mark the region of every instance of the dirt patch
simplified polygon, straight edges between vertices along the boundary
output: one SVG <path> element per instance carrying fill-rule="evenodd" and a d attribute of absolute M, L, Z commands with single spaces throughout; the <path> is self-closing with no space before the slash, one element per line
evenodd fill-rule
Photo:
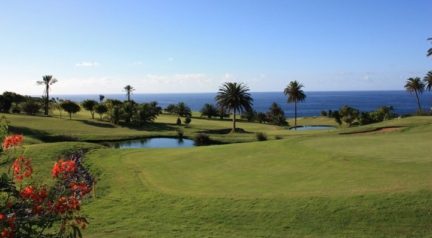
<path fill-rule="evenodd" d="M 371 130 L 363 131 L 354 132 L 344 133 L 339 133 L 342 135 L 351 135 L 356 134 L 356 135 L 360 134 L 364 134 L 381 133 L 385 133 L 399 131 L 403 129 L 405 127 L 379 127 L 381 128 L 376 128 Z"/>

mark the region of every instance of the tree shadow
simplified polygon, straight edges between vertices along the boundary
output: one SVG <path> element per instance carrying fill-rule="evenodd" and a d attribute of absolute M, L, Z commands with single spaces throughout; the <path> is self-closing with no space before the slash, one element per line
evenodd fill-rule
<path fill-rule="evenodd" d="M 121 123 L 120 126 L 139 131 L 172 131 L 177 129 L 177 127 L 172 124 L 152 122 L 153 123 L 148 123 L 141 125 L 137 125 L 125 124 Z"/>
<path fill-rule="evenodd" d="M 102 122 L 92 121 L 84 120 L 80 120 L 80 122 L 84 123 L 84 124 L 97 127 L 106 128 L 114 128 L 117 127 L 113 125 L 108 123 Z"/>
<path fill-rule="evenodd" d="M 78 141 L 78 139 L 71 136 L 63 135 L 52 135 L 44 131 L 40 130 L 23 127 L 9 126 L 9 130 L 13 133 L 18 134 L 22 134 L 34 137 L 44 142 L 53 142 L 72 141 Z"/>
<path fill-rule="evenodd" d="M 218 129 L 206 130 L 199 131 L 199 133 L 214 134 L 228 134 L 232 132 L 232 129 L 230 128 L 226 128 L 222 129 Z M 236 128 L 236 133 L 252 134 L 251 133 L 253 132 L 249 132 L 241 128 Z"/>

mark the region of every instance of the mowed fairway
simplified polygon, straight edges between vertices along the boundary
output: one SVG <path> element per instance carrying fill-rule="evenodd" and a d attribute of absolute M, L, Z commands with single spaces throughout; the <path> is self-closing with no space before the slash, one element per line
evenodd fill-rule
<path fill-rule="evenodd" d="M 184 149 L 96 150 L 89 154 L 88 159 L 101 173 L 97 191 L 99 197 L 85 206 L 85 211 L 91 218 L 91 225 L 85 233 L 90 237 L 329 237 L 432 237 L 432 163 L 431 148 L 432 125 L 424 125 L 396 132 L 376 134 L 325 136 Z"/>
<path fill-rule="evenodd" d="M 49 169 L 58 154 L 80 148 L 91 150 L 87 153 L 86 163 L 98 180 L 95 193 L 97 197 L 86 200 L 82 210 L 89 219 L 90 225 L 84 232 L 85 237 L 316 237 L 432 237 L 432 117 L 413 117 L 404 119 L 388 121 L 368 126 L 324 132 L 294 132 L 267 125 L 248 123 L 241 124 L 252 132 L 282 133 L 285 139 L 278 140 L 177 149 L 109 149 L 90 143 L 76 142 L 40 143 L 36 140 L 30 140 L 25 153 L 32 158 L 35 169 L 49 175 Z M 74 121 L 52 118 L 52 128 L 38 119 L 30 123 L 34 117 L 16 116 L 11 119 L 12 126 L 23 127 L 52 135 L 64 135 L 71 131 L 82 140 L 92 135 L 91 128 L 96 127 L 80 120 Z M 128 128 L 108 128 L 99 128 L 92 138 L 97 139 L 111 134 L 126 138 L 134 133 L 138 135 L 158 133 L 158 131 L 141 131 Z M 195 119 L 193 127 L 185 129 L 192 134 L 205 128 L 222 128 L 230 123 Z M 373 131 L 386 126 L 402 126 L 397 130 L 387 132 Z M 219 136 L 228 141 L 235 141 L 236 134 Z M 166 123 L 175 117 L 166 116 L 159 118 L 159 123 Z M 254 141 L 254 133 L 243 135 L 245 140 Z M 76 123 L 76 127 L 60 127 L 61 123 Z M 339 134 L 351 132 L 364 132 L 356 134 Z M 38 173 L 37 180 L 43 179 Z"/>

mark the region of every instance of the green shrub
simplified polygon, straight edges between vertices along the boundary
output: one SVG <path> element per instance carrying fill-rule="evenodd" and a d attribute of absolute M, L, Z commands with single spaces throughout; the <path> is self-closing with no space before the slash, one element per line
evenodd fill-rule
<path fill-rule="evenodd" d="M 210 145 L 212 141 L 211 140 L 209 136 L 210 135 L 208 135 L 204 133 L 200 133 L 196 135 L 194 139 L 195 145 L 198 146 Z"/>
<path fill-rule="evenodd" d="M 25 113 L 29 115 L 33 115 L 39 112 L 42 107 L 40 103 L 30 100 L 25 102 L 24 102 L 20 104 L 20 106 L 22 110 Z"/>
<path fill-rule="evenodd" d="M 259 132 L 257 133 L 256 134 L 256 139 L 259 141 L 266 141 L 267 139 L 267 135 L 265 133 Z"/>

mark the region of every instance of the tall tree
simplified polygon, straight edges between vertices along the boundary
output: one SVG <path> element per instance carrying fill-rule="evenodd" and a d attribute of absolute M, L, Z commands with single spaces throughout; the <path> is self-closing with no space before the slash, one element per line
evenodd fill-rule
<path fill-rule="evenodd" d="M 95 105 L 99 104 L 94 100 L 84 100 L 82 103 L 83 108 L 91 113 L 92 119 L 94 119 L 94 115 L 95 109 L 94 110 Z"/>
<path fill-rule="evenodd" d="M 425 86 L 428 91 L 432 91 L 432 71 L 429 71 L 426 75 L 423 80 L 425 84 Z"/>
<path fill-rule="evenodd" d="M 131 95 L 134 90 L 135 92 L 135 88 L 134 88 L 130 85 L 126 85 L 124 88 L 125 91 L 127 96 L 127 101 L 129 102 L 131 101 L 130 97 L 131 99 Z"/>
<path fill-rule="evenodd" d="M 418 106 L 418 111 L 421 112 L 422 110 L 419 97 L 419 94 L 423 93 L 424 89 L 425 89 L 425 85 L 419 77 L 411 78 L 407 79 L 405 86 L 404 86 L 407 92 L 414 93 L 416 97 Z"/>
<path fill-rule="evenodd" d="M 175 107 L 175 112 L 178 116 L 179 117 L 185 117 L 190 116 L 192 115 L 190 107 L 188 106 L 183 102 L 179 102 Z"/>
<path fill-rule="evenodd" d="M 226 82 L 220 87 L 218 92 L 215 98 L 219 107 L 225 108 L 233 112 L 233 121 L 232 132 L 236 132 L 236 113 L 238 112 L 240 113 L 248 110 L 252 110 L 253 99 L 249 92 L 249 88 L 245 85 L 241 83 L 231 82 Z"/>
<path fill-rule="evenodd" d="M 70 119 L 72 118 L 72 114 L 79 112 L 81 108 L 80 107 L 78 104 L 72 101 L 68 100 L 64 101 L 59 105 L 63 108 L 62 109 L 69 113 L 69 117 Z"/>
<path fill-rule="evenodd" d="M 303 90 L 302 89 L 304 86 L 297 81 L 291 81 L 285 89 L 284 92 L 285 95 L 288 96 L 288 103 L 294 103 L 295 107 L 295 124 L 294 126 L 296 129 L 297 125 L 297 103 L 299 102 L 303 102 L 306 98 L 306 96 Z"/>
<path fill-rule="evenodd" d="M 427 53 L 428 58 L 429 57 L 432 56 L 432 48 L 430 48 Z M 432 42 L 432 37 L 430 38 L 427 39 Z"/>
<path fill-rule="evenodd" d="M 429 71 L 426 76 L 425 76 L 423 80 L 425 84 L 425 86 L 428 91 L 432 91 L 432 71 Z"/>
<path fill-rule="evenodd" d="M 45 87 L 44 90 L 44 113 L 47 117 L 48 116 L 49 110 L 49 103 L 50 101 L 49 96 L 50 86 L 57 82 L 58 80 L 52 77 L 54 76 L 50 75 L 44 75 L 42 80 L 37 82 L 38 85 L 42 85 Z"/>

